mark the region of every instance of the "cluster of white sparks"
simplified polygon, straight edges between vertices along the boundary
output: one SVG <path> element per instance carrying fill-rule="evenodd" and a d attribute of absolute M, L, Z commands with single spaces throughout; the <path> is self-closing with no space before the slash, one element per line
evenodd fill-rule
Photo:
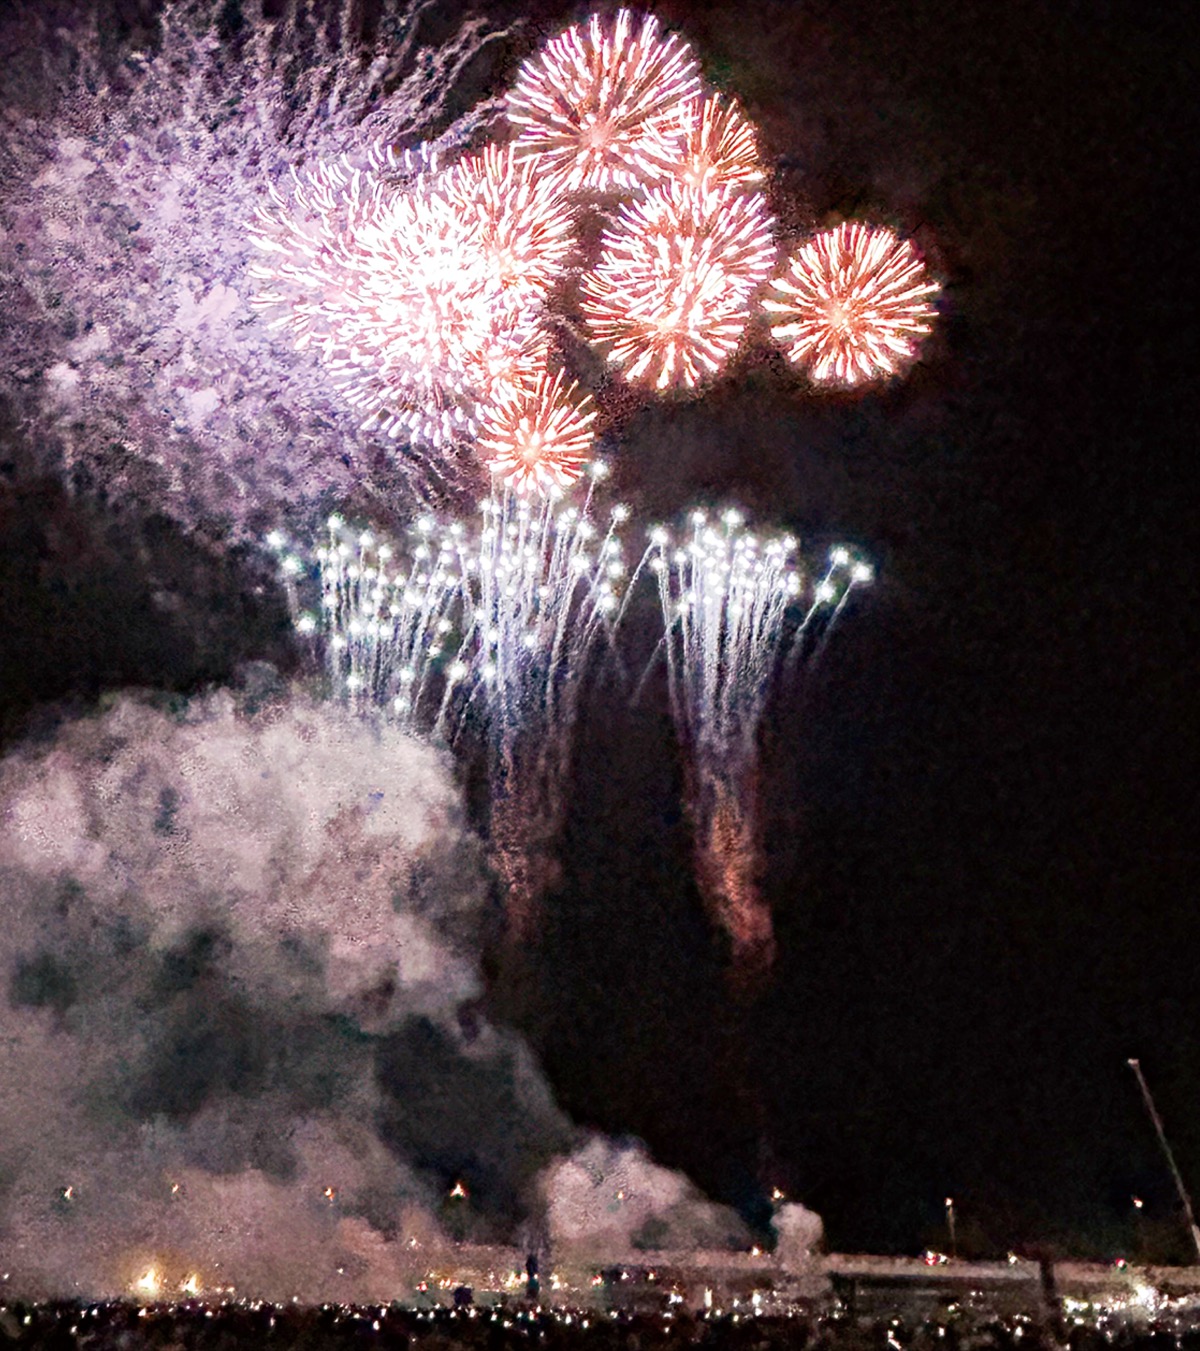
<path fill-rule="evenodd" d="M 363 715 L 377 711 L 412 730 L 433 731 L 451 742 L 472 715 L 481 715 L 500 760 L 511 767 L 520 735 L 536 726 L 540 739 L 561 744 L 576 713 L 579 678 L 599 640 L 611 631 L 624 570 L 618 529 L 628 509 L 616 506 L 603 533 L 592 521 L 590 491 L 582 506 L 572 505 L 554 488 L 540 501 L 501 488 L 481 502 L 477 527 L 422 516 L 403 543 L 383 541 L 371 530 L 352 530 L 339 515 L 329 518 L 327 542 L 308 557 L 277 532 L 267 542 L 279 554 L 298 633 L 322 641 L 333 694 Z M 305 579 L 315 576 L 320 592 L 316 607 L 304 608 Z M 592 465 L 592 481 L 603 477 L 603 465 Z"/>
<path fill-rule="evenodd" d="M 714 524 L 703 510 L 692 512 L 690 538 L 678 542 L 665 526 L 654 527 L 647 562 L 656 577 L 663 618 L 671 709 L 682 740 L 712 765 L 735 763 L 754 753 L 754 744 L 779 658 L 800 648 L 818 616 L 838 617 L 853 588 L 871 581 L 872 568 L 843 545 L 832 549 L 825 572 L 808 590 L 796 559 L 797 540 L 789 536 L 760 536 L 744 529 L 741 513 L 730 508 Z"/>
<path fill-rule="evenodd" d="M 308 560 L 279 533 L 267 541 L 278 552 L 298 630 L 322 644 L 332 695 L 365 717 L 379 716 L 454 746 L 474 728 L 486 744 L 492 808 L 489 832 L 493 862 L 507 883 L 509 936 L 515 940 L 526 936 L 536 896 L 545 888 L 544 875 L 534 875 L 561 823 L 572 738 L 586 673 L 597 650 L 613 637 L 625 569 L 618 532 L 628 510 L 617 505 L 603 531 L 592 520 L 590 489 L 582 505 L 573 505 L 553 486 L 541 500 L 502 487 L 481 502 L 476 526 L 423 517 L 404 544 L 381 543 L 372 531 L 351 531 L 340 517 L 330 518 L 328 542 Z M 303 609 L 305 579 L 315 576 L 321 596 L 315 609 Z M 592 484 L 606 472 L 599 461 L 590 469 Z"/>

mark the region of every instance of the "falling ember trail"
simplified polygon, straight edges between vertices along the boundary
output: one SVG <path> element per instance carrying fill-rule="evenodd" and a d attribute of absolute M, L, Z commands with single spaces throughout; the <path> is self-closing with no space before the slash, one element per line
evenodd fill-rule
<path fill-rule="evenodd" d="M 794 561 L 795 541 L 788 537 L 760 538 L 742 528 L 741 514 L 730 509 L 714 526 L 703 512 L 692 512 L 690 538 L 677 542 L 665 527 L 656 527 L 642 564 L 656 574 L 663 621 L 670 707 L 684 754 L 686 804 L 692 826 L 698 886 L 710 914 L 728 936 L 732 947 L 731 983 L 746 993 L 768 972 L 775 954 L 771 918 L 759 887 L 761 860 L 758 790 L 758 735 L 772 685 L 781 665 L 816 656 L 854 587 L 871 580 L 871 568 L 842 547 L 833 550 L 824 576 L 808 590 Z"/>

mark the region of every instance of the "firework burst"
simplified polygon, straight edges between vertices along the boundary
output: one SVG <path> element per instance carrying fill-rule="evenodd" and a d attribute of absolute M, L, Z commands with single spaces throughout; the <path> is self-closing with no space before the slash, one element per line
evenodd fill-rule
<path fill-rule="evenodd" d="M 565 386 L 562 371 L 552 375 L 543 370 L 532 384 L 511 384 L 498 389 L 492 401 L 481 409 L 478 448 L 487 468 L 520 493 L 531 491 L 542 494 L 566 487 L 582 475 L 594 434 L 592 425 L 598 415 L 589 397 L 575 398 L 577 386 Z"/>
<path fill-rule="evenodd" d="M 604 235 L 600 264 L 584 281 L 582 309 L 592 336 L 609 349 L 609 358 L 631 381 L 647 383 L 660 390 L 673 386 L 690 388 L 718 372 L 736 348 L 749 317 L 752 297 L 774 267 L 776 253 L 763 197 L 725 187 L 696 188 L 672 182 L 649 192 L 643 200 L 624 206 L 614 227 Z"/>
<path fill-rule="evenodd" d="M 502 384 L 530 380 L 545 363 L 544 303 L 572 248 L 573 211 L 554 176 L 515 160 L 512 150 L 492 147 L 439 173 L 434 159 L 409 164 L 402 188 L 363 172 L 323 169 L 299 185 L 290 204 L 276 193 L 275 209 L 261 212 L 255 239 L 269 257 L 254 273 L 265 285 L 254 303 L 283 311 L 274 322 L 291 330 L 298 346 L 315 346 L 365 426 L 437 447 L 475 436 L 478 410 Z"/>
<path fill-rule="evenodd" d="M 661 37 L 656 19 L 642 15 L 639 27 L 633 13 L 622 9 L 610 26 L 598 16 L 567 30 L 523 66 L 506 102 L 507 119 L 519 130 L 515 143 L 518 154 L 534 156 L 546 167 L 563 172 L 571 189 L 597 191 L 631 187 L 657 176 L 651 149 L 679 123 L 683 102 L 700 91 L 699 67 L 688 46 L 675 36 Z"/>
<path fill-rule="evenodd" d="M 784 344 L 790 361 L 805 366 L 814 384 L 846 388 L 891 377 L 915 358 L 920 339 L 929 332 L 935 311 L 930 302 L 940 288 L 930 280 L 915 248 L 889 230 L 848 222 L 816 236 L 797 253 L 784 277 L 773 284 L 781 299 L 768 299 L 763 306 L 781 318 L 772 328 L 773 337 Z"/>
<path fill-rule="evenodd" d="M 685 753 L 687 802 L 694 833 L 698 883 L 712 914 L 731 937 L 735 974 L 752 974 L 769 964 L 773 948 L 771 919 L 758 889 L 760 855 L 757 800 L 758 732 L 778 667 L 823 641 L 854 588 L 871 580 L 871 568 L 842 547 L 833 551 L 823 577 L 808 588 L 795 561 L 795 541 L 789 537 L 760 538 L 744 530 L 740 513 L 730 510 L 714 525 L 703 512 L 692 513 L 690 538 L 678 543 L 664 526 L 654 529 L 644 563 L 656 574 L 662 614 L 671 712 Z"/>
<path fill-rule="evenodd" d="M 705 189 L 727 184 L 745 186 L 760 182 L 765 176 L 759 157 L 754 130 L 736 105 L 718 95 L 692 97 L 682 105 L 678 122 L 656 130 L 648 155 L 659 167 L 661 177 L 677 180 L 691 187 Z"/>

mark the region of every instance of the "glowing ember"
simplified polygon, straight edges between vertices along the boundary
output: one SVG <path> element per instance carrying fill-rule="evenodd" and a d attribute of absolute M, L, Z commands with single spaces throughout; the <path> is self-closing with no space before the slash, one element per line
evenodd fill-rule
<path fill-rule="evenodd" d="M 700 91 L 698 66 L 688 46 L 675 36 L 661 37 L 654 17 L 642 15 L 639 27 L 632 12 L 622 9 L 610 25 L 594 14 L 586 25 L 576 25 L 552 41 L 524 65 L 507 100 L 507 117 L 519 129 L 515 147 L 520 155 L 536 155 L 545 166 L 565 172 L 570 187 L 604 191 L 633 185 L 656 176 L 650 149 L 679 122 L 682 102 Z"/>
<path fill-rule="evenodd" d="M 935 310 L 929 302 L 940 288 L 928 276 L 916 249 L 889 230 L 850 222 L 816 236 L 797 253 L 784 277 L 773 284 L 781 299 L 764 301 L 764 307 L 781 318 L 772 328 L 773 336 L 785 345 L 790 361 L 806 367 L 811 380 L 818 385 L 849 387 L 892 376 L 914 359 L 920 338 L 929 332 Z"/>
<path fill-rule="evenodd" d="M 769 276 L 776 257 L 764 201 L 758 194 L 741 194 L 730 188 L 701 189 L 672 184 L 652 190 L 644 200 L 625 207 L 604 239 L 603 253 L 596 271 L 584 280 L 582 309 L 593 337 L 608 346 L 610 361 L 623 368 L 628 378 L 663 389 L 670 386 L 693 387 L 719 370 L 736 348 L 748 319 L 753 293 Z"/>

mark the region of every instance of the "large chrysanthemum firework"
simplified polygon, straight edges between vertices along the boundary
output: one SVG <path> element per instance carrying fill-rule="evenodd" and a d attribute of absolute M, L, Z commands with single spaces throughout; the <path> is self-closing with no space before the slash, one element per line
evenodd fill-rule
<path fill-rule="evenodd" d="M 782 299 L 767 299 L 763 307 L 781 317 L 772 329 L 773 336 L 785 345 L 790 360 L 806 367 L 814 384 L 846 388 L 892 376 L 915 357 L 920 338 L 929 332 L 935 310 L 929 302 L 940 288 L 930 280 L 915 248 L 888 229 L 847 222 L 810 240 L 793 259 L 787 273 L 773 285 Z"/>
<path fill-rule="evenodd" d="M 698 188 L 672 182 L 648 193 L 644 200 L 627 205 L 604 238 L 602 255 L 595 272 L 584 279 L 582 309 L 593 338 L 609 347 L 609 360 L 623 369 L 627 378 L 663 389 L 672 386 L 690 388 L 717 372 L 735 349 L 749 316 L 752 295 L 770 274 L 777 256 L 763 199 L 759 194 L 743 194 L 730 187 Z"/>
<path fill-rule="evenodd" d="M 678 122 L 683 101 L 700 92 L 699 67 L 688 45 L 675 36 L 661 37 L 655 18 L 642 15 L 639 28 L 632 12 L 622 9 L 610 26 L 594 14 L 587 24 L 568 29 L 523 66 L 507 99 L 507 118 L 518 128 L 517 153 L 537 156 L 542 163 L 566 173 L 570 188 L 602 191 L 634 185 L 657 174 L 649 154 L 653 142 Z"/>
<path fill-rule="evenodd" d="M 432 164 L 398 191 L 365 174 L 325 170 L 299 188 L 290 207 L 277 198 L 277 211 L 261 213 L 256 242 L 272 256 L 255 274 L 272 284 L 256 298 L 260 306 L 284 306 L 282 318 L 300 346 L 315 345 L 367 425 L 435 445 L 474 435 L 478 405 L 492 397 L 497 382 L 532 378 L 546 351 L 541 325 L 546 294 L 560 274 L 572 245 L 573 210 L 555 178 L 515 159 L 512 151 L 493 147 L 439 174 Z"/>
<path fill-rule="evenodd" d="M 592 426 L 597 414 L 589 397 L 576 398 L 576 385 L 565 386 L 563 371 L 552 376 L 544 370 L 532 384 L 516 384 L 501 388 L 491 402 L 481 409 L 478 446 L 487 468 L 519 492 L 547 493 L 554 488 L 565 488 L 582 475 L 594 434 Z"/>
<path fill-rule="evenodd" d="M 675 179 L 696 188 L 708 188 L 725 184 L 749 185 L 761 181 L 765 176 L 759 158 L 754 129 L 735 104 L 717 95 L 690 98 L 681 108 L 678 122 L 654 129 L 647 155 L 660 169 L 660 176 Z"/>

